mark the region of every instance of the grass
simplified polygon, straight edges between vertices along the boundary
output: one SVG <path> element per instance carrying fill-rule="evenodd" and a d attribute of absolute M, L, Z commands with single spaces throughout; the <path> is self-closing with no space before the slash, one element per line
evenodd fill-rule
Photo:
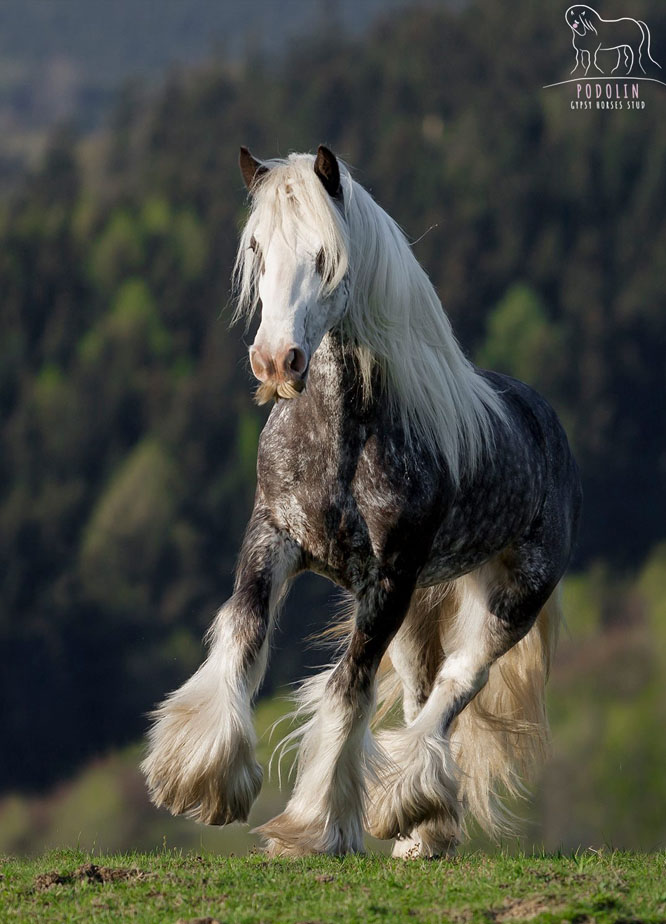
<path fill-rule="evenodd" d="M 315 857 L 292 860 L 269 860 L 257 853 L 243 858 L 189 855 L 176 851 L 97 856 L 69 850 L 53 852 L 34 860 L 3 858 L 0 876 L 0 923 L 9 922 L 96 922 L 127 922 L 168 924 L 202 922 L 305 924 L 396 922 L 454 922 L 460 924 L 538 920 L 541 924 L 633 924 L 666 922 L 666 852 L 647 854 L 590 851 L 572 855 L 501 855 L 467 854 L 448 861 L 395 861 L 383 856 Z"/>

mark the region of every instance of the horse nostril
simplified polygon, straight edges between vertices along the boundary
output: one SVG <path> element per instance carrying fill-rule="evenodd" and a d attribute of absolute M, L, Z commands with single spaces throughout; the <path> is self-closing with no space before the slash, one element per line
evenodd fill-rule
<path fill-rule="evenodd" d="M 285 363 L 285 369 L 290 371 L 299 377 L 303 375 L 307 368 L 307 358 L 303 350 L 297 347 L 292 347 L 290 351 L 288 352 Z"/>
<path fill-rule="evenodd" d="M 259 348 L 252 346 L 249 352 L 250 363 L 253 373 L 257 379 L 263 382 L 267 380 L 271 373 L 271 360 L 264 356 Z"/>

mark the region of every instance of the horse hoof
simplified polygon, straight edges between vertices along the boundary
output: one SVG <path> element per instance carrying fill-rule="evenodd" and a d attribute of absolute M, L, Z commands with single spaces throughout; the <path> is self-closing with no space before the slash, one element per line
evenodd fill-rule
<path fill-rule="evenodd" d="M 295 818 L 286 811 L 251 832 L 260 835 L 264 841 L 266 853 L 271 857 L 302 856 L 315 854 L 342 855 L 349 853 L 360 853 L 364 851 L 361 832 L 344 832 L 340 826 L 333 825 L 323 828 L 315 821 Z"/>

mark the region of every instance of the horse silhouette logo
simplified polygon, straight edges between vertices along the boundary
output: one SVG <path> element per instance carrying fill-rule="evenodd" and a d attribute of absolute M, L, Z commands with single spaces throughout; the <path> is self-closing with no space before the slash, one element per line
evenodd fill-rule
<path fill-rule="evenodd" d="M 605 20 L 590 6 L 578 4 L 568 8 L 565 15 L 566 21 L 572 32 L 572 43 L 576 53 L 576 63 L 571 73 L 575 73 L 582 66 L 586 77 L 592 64 L 600 74 L 606 73 L 599 64 L 598 56 L 600 52 L 617 52 L 617 60 L 611 72 L 612 75 L 621 67 L 623 55 L 626 76 L 630 74 L 636 62 L 644 74 L 646 73 L 643 63 L 643 51 L 652 63 L 661 69 L 661 65 L 652 57 L 650 50 L 650 31 L 645 22 L 627 17 L 611 20 Z"/>

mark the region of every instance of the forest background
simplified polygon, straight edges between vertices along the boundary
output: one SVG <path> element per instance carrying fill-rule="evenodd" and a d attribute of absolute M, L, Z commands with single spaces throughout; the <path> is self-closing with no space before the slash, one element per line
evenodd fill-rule
<path fill-rule="evenodd" d="M 463 347 L 476 362 L 520 377 L 544 393 L 562 417 L 582 469 L 586 501 L 581 536 L 564 593 L 568 623 L 550 684 L 555 753 L 539 784 L 522 843 L 654 848 L 666 844 L 666 428 L 666 294 L 666 86 L 641 85 L 642 110 L 572 110 L 573 86 L 543 88 L 567 79 L 574 62 L 564 3 L 441 2 L 233 3 L 163 0 L 159 16 L 149 0 L 90 3 L 86 0 L 7 0 L 0 11 L 0 821 L 0 850 L 29 853 L 62 843 L 116 849 L 169 843 L 238 850 L 249 840 L 165 817 L 148 806 L 137 766 L 148 710 L 200 663 L 202 634 L 231 587 L 234 562 L 254 495 L 256 442 L 267 411 L 254 408 L 246 348 L 253 334 L 230 328 L 230 273 L 247 199 L 236 165 L 240 143 L 264 158 L 327 143 L 356 169 L 356 177 L 403 227 L 441 296 Z M 259 711 L 262 728 L 282 710 L 273 694 L 327 658 L 304 641 L 330 618 L 337 595 L 322 579 L 300 578 L 285 611 Z M 666 8 L 656 0 L 631 0 L 631 15 L 650 23 L 653 56 L 666 67 Z M 627 4 L 606 0 L 603 16 L 627 16 Z M 271 783 L 266 800 L 281 798 Z"/>

